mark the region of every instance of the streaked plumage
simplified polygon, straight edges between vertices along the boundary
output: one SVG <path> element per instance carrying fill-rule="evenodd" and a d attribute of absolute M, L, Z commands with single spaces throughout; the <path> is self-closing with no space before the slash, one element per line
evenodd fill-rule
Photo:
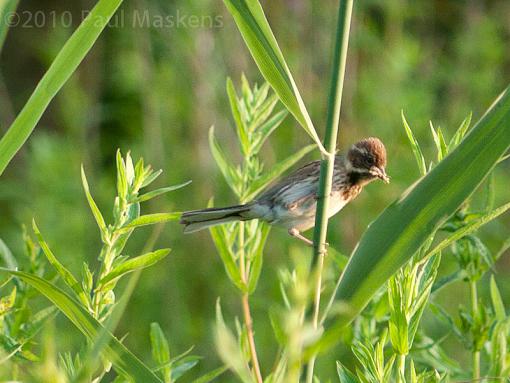
<path fill-rule="evenodd" d="M 310 243 L 308 239 L 301 236 L 300 232 L 310 229 L 314 226 L 320 170 L 320 161 L 314 161 L 302 167 L 264 191 L 253 201 L 244 205 L 233 206 L 224 208 L 214 208 L 184 212 L 180 222 L 185 225 L 184 232 L 189 233 L 201 230 L 214 225 L 241 220 L 260 219 L 274 225 L 285 227 L 291 235 Z M 335 215 L 348 203 L 359 195 L 365 185 L 378 178 L 388 182 L 389 178 L 385 174 L 386 160 L 386 151 L 381 141 L 376 138 L 369 138 L 361 141 L 352 146 L 346 157 L 341 155 L 336 155 L 331 196 L 328 213 L 329 217 Z"/>

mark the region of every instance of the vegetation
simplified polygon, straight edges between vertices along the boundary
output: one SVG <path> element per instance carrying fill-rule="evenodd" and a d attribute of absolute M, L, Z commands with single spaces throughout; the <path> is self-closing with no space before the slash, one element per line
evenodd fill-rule
<path fill-rule="evenodd" d="M 171 28 L 151 29 L 109 25 L 122 1 L 101 0 L 70 37 L 64 25 L 40 26 L 49 33 L 47 46 L 39 47 L 41 61 L 52 63 L 25 104 L 15 92 L 25 91 L 7 77 L 16 61 L 11 54 L 23 28 L 11 28 L 4 45 L 0 98 L 6 130 L 0 141 L 0 208 L 5 212 L 0 223 L 1 288 L 0 311 L 0 378 L 7 381 L 48 382 L 162 382 L 191 381 L 294 382 L 298 381 L 389 382 L 505 381 L 510 377 L 509 330 L 505 253 L 510 246 L 504 213 L 509 209 L 506 152 L 510 146 L 510 91 L 508 87 L 482 116 L 486 104 L 506 86 L 509 56 L 504 47 L 506 3 L 431 5 L 427 3 L 388 5 L 348 1 L 288 13 L 278 4 L 261 5 L 258 0 L 225 0 L 226 10 L 211 4 L 143 2 L 123 5 L 119 12 L 147 9 L 170 15 L 185 8 L 192 16 L 219 13 L 220 23 L 192 27 L 189 14 L 183 28 L 197 33 L 173 37 Z M 313 251 L 257 221 L 227 224 L 210 229 L 211 238 L 182 236 L 174 223 L 185 209 L 215 204 L 247 202 L 313 151 L 323 159 Z M 392 181 L 389 192 L 373 185 L 330 224 L 323 213 L 327 207 L 339 123 L 340 146 L 345 149 L 353 136 L 378 135 L 387 143 Z M 332 48 L 333 64 L 329 97 L 325 81 L 309 80 L 309 86 L 301 87 L 303 73 L 321 73 Z M 141 159 L 133 162 L 127 148 L 143 153 L 178 185 L 153 187 L 162 175 Z M 244 64 L 240 39 L 232 43 L 233 19 L 262 77 Z M 307 35 L 294 49 L 280 45 L 299 23 Z M 431 122 L 424 130 L 415 122 L 435 116 L 448 127 L 458 122 L 472 106 L 473 110 L 454 131 Z M 0 15 L 28 15 L 17 1 L 1 4 Z M 103 62 L 108 64 L 103 81 L 79 78 Z M 441 44 L 448 48 L 441 62 L 428 62 L 420 46 L 430 53 Z M 104 29 L 105 37 L 76 76 L 71 76 Z M 431 21 L 449 26 L 431 38 L 420 29 Z M 207 185 L 211 157 L 225 182 Z M 437 6 L 459 10 L 448 23 L 434 14 Z M 324 142 L 319 133 L 321 104 L 328 104 Z M 321 37 L 331 35 L 332 10 L 338 8 L 335 42 Z M 227 57 L 233 60 L 232 78 L 241 78 L 239 87 L 224 73 Z M 209 131 L 209 153 L 205 152 L 205 126 L 217 121 Z M 117 188 L 111 215 L 106 207 L 113 188 Z M 82 194 L 78 192 L 77 172 L 81 161 Z M 56 95 L 56 103 L 41 121 L 41 116 Z M 129 154 L 110 155 L 120 145 Z M 7 22 L 0 29 L 1 42 L 7 32 Z M 38 123 L 29 145 L 21 147 Z M 15 222 L 32 225 L 21 231 Z M 306 16 L 303 24 L 297 22 L 302 11 Z M 110 180 L 115 162 L 116 182 Z M 68 39 L 61 49 L 55 41 Z"/>

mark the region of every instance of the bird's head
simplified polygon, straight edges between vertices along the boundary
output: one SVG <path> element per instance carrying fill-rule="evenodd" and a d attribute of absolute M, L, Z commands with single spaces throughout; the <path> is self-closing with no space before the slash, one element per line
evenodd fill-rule
<path fill-rule="evenodd" d="M 347 156 L 348 164 L 350 172 L 358 179 L 370 182 L 375 179 L 380 179 L 386 183 L 390 180 L 385 171 L 387 160 L 385 145 L 377 138 L 371 137 L 362 140 L 353 145 L 350 149 Z"/>

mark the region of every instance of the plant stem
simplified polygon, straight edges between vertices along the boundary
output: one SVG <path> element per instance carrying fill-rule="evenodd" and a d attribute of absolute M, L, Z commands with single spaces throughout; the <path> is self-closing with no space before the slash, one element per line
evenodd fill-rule
<path fill-rule="evenodd" d="M 246 328 L 248 341 L 252 362 L 252 366 L 256 377 L 257 383 L 263 383 L 260 367 L 257 354 L 253 331 L 253 322 L 250 309 L 249 300 L 249 293 L 242 293 L 242 305 L 244 321 Z M 240 271 L 241 277 L 244 283 L 247 284 L 248 278 L 246 270 L 247 268 L 244 250 L 244 245 L 245 223 L 240 221 L 239 236 L 239 253 Z"/>
<path fill-rule="evenodd" d="M 478 300 L 477 285 L 475 280 L 470 281 L 471 299 L 472 311 L 472 315 L 475 321 L 479 315 L 478 304 Z M 480 351 L 475 348 L 473 351 L 473 380 L 480 380 Z"/>
<path fill-rule="evenodd" d="M 328 153 L 327 157 L 322 159 L 320 173 L 317 207 L 314 235 L 314 248 L 312 262 L 312 269 L 317 269 L 317 276 L 315 292 L 313 316 L 312 322 L 315 328 L 318 324 L 321 288 L 322 284 L 322 272 L 324 261 L 326 237 L 327 238 L 329 197 L 331 193 L 339 122 L 347 54 L 352 11 L 353 0 L 340 0 L 334 49 L 332 76 L 328 105 L 327 119 L 324 145 Z M 313 374 L 316 355 L 310 359 L 307 369 L 307 376 L 306 381 L 309 383 L 313 382 Z"/>
<path fill-rule="evenodd" d="M 397 370 L 398 374 L 397 377 L 397 381 L 398 383 L 405 382 L 405 365 L 406 355 L 404 354 L 400 354 L 399 356 L 398 354 L 397 364 L 398 362 Z"/>

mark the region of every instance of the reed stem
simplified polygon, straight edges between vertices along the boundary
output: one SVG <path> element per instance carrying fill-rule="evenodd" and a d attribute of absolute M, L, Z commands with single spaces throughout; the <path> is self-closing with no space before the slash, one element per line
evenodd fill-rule
<path fill-rule="evenodd" d="M 329 154 L 321 162 L 317 207 L 313 240 L 314 244 L 313 249 L 312 270 L 317 270 L 317 274 L 312 322 L 316 329 L 319 321 L 319 312 L 322 284 L 322 276 L 324 261 L 328 223 L 328 216 L 329 198 L 331 193 L 338 132 L 342 97 L 351 20 L 353 0 L 340 0 L 334 49 L 331 86 L 328 101 L 328 108 L 324 146 Z M 310 360 L 307 367 L 306 382 L 311 383 L 313 379 L 313 374 L 316 354 Z"/>

